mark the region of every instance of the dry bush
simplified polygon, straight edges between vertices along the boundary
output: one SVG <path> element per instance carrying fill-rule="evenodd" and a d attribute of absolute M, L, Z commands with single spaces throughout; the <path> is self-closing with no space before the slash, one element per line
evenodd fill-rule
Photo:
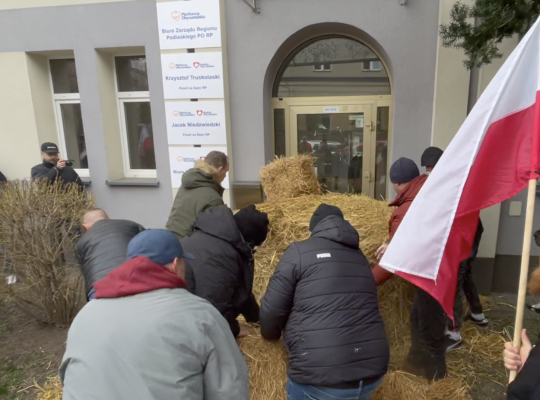
<path fill-rule="evenodd" d="M 76 242 L 79 236 L 80 219 L 84 213 L 93 203 L 93 198 L 73 184 L 64 187 L 59 182 L 49 186 L 48 181 L 34 182 L 13 182 L 3 185 L 0 197 L 0 242 L 3 247 L 3 266 L 9 274 L 16 274 L 17 284 L 7 285 L 4 278 L 1 282 L 14 305 L 38 321 L 49 324 L 66 325 L 70 323 L 84 303 L 85 299 L 83 279 L 74 257 Z"/>

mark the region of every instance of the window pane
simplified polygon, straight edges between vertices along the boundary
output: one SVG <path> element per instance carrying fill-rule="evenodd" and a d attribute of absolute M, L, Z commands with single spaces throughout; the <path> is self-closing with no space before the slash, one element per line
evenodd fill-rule
<path fill-rule="evenodd" d="M 61 155 L 74 161 L 73 168 L 84 169 L 88 169 L 88 163 L 81 110 L 80 104 L 60 104 L 67 155 Z"/>
<path fill-rule="evenodd" d="M 74 59 L 57 59 L 53 60 L 50 60 L 50 66 L 53 85 L 54 94 L 79 93 L 77 78 L 76 68 Z"/>
<path fill-rule="evenodd" d="M 152 122 L 149 102 L 125 102 L 124 105 L 126 123 L 130 168 L 133 169 L 156 169 L 153 137 Z"/>
<path fill-rule="evenodd" d="M 144 91 L 149 91 L 148 83 L 146 61 L 145 56 L 120 56 L 115 58 L 116 64 L 116 70 L 118 86 L 118 92 Z"/>
<path fill-rule="evenodd" d="M 309 42 L 297 50 L 283 65 L 274 84 L 273 96 L 278 98 L 291 97 L 351 96 L 366 95 L 387 95 L 391 93 L 389 77 L 378 56 L 369 48 L 363 44 L 352 39 L 340 37 L 326 37 Z M 324 74 L 318 73 L 324 71 Z"/>
<path fill-rule="evenodd" d="M 375 186 L 375 199 L 386 199 L 387 176 L 388 154 L 388 136 L 389 114 L 389 107 L 377 107 L 377 131 L 376 135 L 377 141 L 376 145 Z"/>
<path fill-rule="evenodd" d="M 275 151 L 275 156 L 286 156 L 286 147 L 285 124 L 285 109 L 274 109 L 274 129 Z"/>
<path fill-rule="evenodd" d="M 328 190 L 332 192 L 349 193 L 362 193 L 363 174 L 364 114 L 360 112 L 350 113 L 306 114 L 297 114 L 297 132 L 298 154 L 313 154 L 316 158 L 315 165 L 320 182 Z"/>

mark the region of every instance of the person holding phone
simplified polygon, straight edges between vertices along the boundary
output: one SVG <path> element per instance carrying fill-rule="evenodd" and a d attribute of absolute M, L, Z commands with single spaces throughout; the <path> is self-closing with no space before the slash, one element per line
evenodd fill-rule
<path fill-rule="evenodd" d="M 59 150 L 57 145 L 50 142 L 46 142 L 41 145 L 41 154 L 43 161 L 42 163 L 35 166 L 31 169 L 31 177 L 35 179 L 48 179 L 52 184 L 59 178 L 65 186 L 70 183 L 76 183 L 83 190 L 84 186 L 77 173 L 71 166 L 73 161 L 68 160 L 64 160 L 60 158 Z"/>

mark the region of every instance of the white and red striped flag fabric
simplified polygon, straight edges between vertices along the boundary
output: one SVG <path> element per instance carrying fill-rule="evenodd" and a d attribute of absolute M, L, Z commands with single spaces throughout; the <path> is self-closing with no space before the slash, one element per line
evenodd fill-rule
<path fill-rule="evenodd" d="M 526 188 L 530 179 L 538 179 L 540 143 L 540 18 L 522 40 L 483 93 L 412 204 L 391 242 L 379 265 L 400 276 L 429 293 L 440 303 L 447 314 L 452 318 L 459 264 L 470 255 L 480 211 L 510 198 Z"/>

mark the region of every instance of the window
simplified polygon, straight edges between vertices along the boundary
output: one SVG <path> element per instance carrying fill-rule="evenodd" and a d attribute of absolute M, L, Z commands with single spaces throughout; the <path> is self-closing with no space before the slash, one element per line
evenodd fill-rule
<path fill-rule="evenodd" d="M 145 55 L 141 56 L 119 56 L 115 57 L 118 102 L 120 118 L 125 176 L 130 177 L 152 178 L 157 176 L 155 158 L 150 100 Z"/>
<path fill-rule="evenodd" d="M 61 152 L 61 157 L 65 159 L 73 160 L 73 167 L 81 177 L 89 177 L 88 160 L 85 139 L 76 69 L 75 60 L 71 59 L 53 59 L 49 60 L 54 106 L 58 132 L 58 145 Z"/>
<path fill-rule="evenodd" d="M 315 64 L 313 67 L 313 71 L 316 72 L 330 72 L 332 71 L 332 67 L 331 64 L 327 63 L 322 63 L 318 64 Z"/>
<path fill-rule="evenodd" d="M 382 69 L 382 62 L 380 61 L 366 61 L 364 62 L 363 71 L 374 71 L 372 72 L 381 71 Z"/>

